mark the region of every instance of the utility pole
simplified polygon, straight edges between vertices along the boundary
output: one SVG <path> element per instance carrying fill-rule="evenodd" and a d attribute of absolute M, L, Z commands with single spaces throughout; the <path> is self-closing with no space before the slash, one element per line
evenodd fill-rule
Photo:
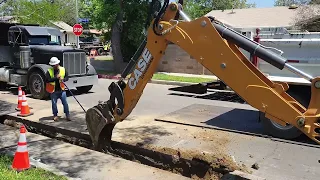
<path fill-rule="evenodd" d="M 76 23 L 78 23 L 79 16 L 78 13 L 78 0 L 76 0 Z M 79 36 L 76 36 L 76 47 L 79 48 L 80 48 L 79 45 Z"/>

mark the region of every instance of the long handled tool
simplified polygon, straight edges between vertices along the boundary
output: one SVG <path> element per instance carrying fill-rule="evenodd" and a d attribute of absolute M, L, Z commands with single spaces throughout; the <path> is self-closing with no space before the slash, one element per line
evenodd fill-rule
<path fill-rule="evenodd" d="M 77 99 L 71 91 L 66 84 L 62 81 L 62 83 L 66 86 L 68 90 L 77 102 L 81 107 L 86 114 L 86 111 Z"/>

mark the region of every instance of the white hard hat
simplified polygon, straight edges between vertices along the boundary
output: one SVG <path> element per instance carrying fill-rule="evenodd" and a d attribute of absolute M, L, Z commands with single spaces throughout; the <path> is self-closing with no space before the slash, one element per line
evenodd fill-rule
<path fill-rule="evenodd" d="M 49 64 L 51 65 L 55 65 L 60 63 L 60 60 L 56 57 L 52 57 L 50 60 Z"/>

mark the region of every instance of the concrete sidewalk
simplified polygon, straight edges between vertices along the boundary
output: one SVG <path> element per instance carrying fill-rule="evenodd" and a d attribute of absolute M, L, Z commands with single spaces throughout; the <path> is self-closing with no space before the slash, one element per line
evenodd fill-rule
<path fill-rule="evenodd" d="M 148 180 L 152 179 L 159 180 L 183 180 L 190 179 L 185 177 L 162 170 L 119 158 L 109 155 L 101 153 L 77 146 L 52 139 L 32 133 L 27 132 L 27 144 L 30 157 L 36 159 L 40 159 L 42 163 L 54 167 L 52 168 L 64 172 L 68 176 L 74 178 L 97 180 L 129 180 L 127 179 Z M 0 147 L 0 151 L 7 151 L 15 153 L 19 136 L 19 130 L 11 127 L 0 124 L 1 140 Z"/>

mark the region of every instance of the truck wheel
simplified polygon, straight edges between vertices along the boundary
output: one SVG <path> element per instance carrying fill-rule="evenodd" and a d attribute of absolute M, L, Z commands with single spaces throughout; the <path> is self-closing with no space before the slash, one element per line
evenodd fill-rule
<path fill-rule="evenodd" d="M 86 93 L 90 91 L 92 89 L 93 85 L 89 85 L 91 86 L 85 86 L 77 87 L 77 90 L 82 93 Z"/>
<path fill-rule="evenodd" d="M 45 78 L 43 74 L 36 71 L 30 75 L 28 84 L 30 92 L 31 92 L 32 96 L 36 99 L 46 99 L 49 95 L 49 94 L 45 89 Z"/>
<path fill-rule="evenodd" d="M 7 83 L 5 82 L 0 82 L 0 90 L 5 90 L 7 87 Z"/>
<path fill-rule="evenodd" d="M 99 56 L 102 56 L 104 51 L 104 49 L 103 48 L 99 48 L 97 51 Z"/>

